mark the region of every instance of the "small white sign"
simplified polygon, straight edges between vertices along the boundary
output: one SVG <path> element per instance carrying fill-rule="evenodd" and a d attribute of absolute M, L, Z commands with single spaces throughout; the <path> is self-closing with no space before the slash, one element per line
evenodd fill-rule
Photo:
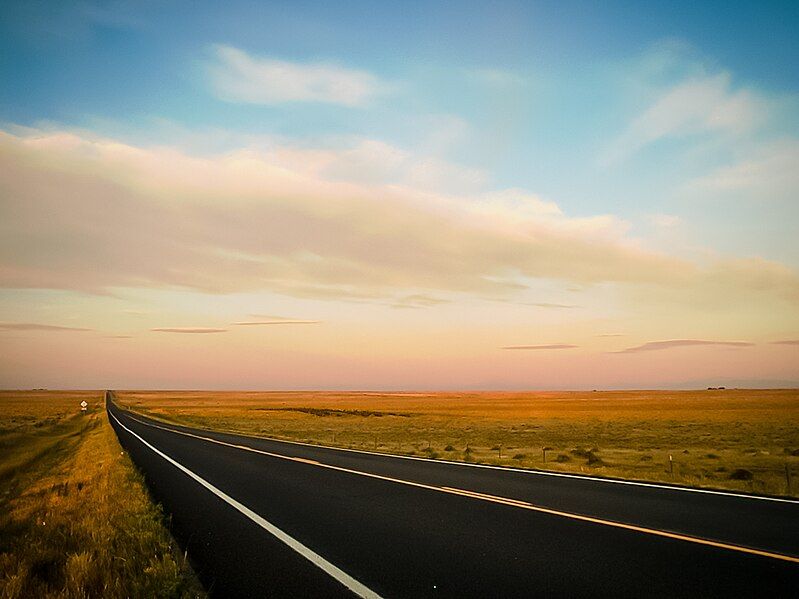
<path fill-rule="evenodd" d="M 88 403 L 84 400 L 80 402 L 81 410 L 83 411 L 87 411 Z"/>

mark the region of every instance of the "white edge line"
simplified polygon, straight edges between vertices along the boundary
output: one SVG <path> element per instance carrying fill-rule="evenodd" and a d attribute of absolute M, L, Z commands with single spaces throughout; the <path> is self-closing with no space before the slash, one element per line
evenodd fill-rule
<path fill-rule="evenodd" d="M 140 441 L 146 446 L 247 517 L 311 562 L 360 597 L 367 599 L 381 599 L 379 595 L 319 555 L 248 508 L 152 445 L 136 433 L 124 425 L 113 413 L 109 411 L 110 415 L 121 427 Z"/>
<path fill-rule="evenodd" d="M 165 425 L 186 428 L 207 433 L 226 434 L 250 439 L 289 444 L 346 452 L 418 461 L 429 463 L 478 468 L 520 473 L 530 475 L 547 476 L 625 485 L 669 490 L 674 491 L 726 496 L 744 499 L 767 501 L 782 503 L 799 504 L 799 500 L 733 492 L 680 486 L 600 477 L 531 469 L 526 469 L 509 466 L 498 466 L 483 464 L 434 459 L 429 458 L 338 447 L 268 437 L 264 437 L 234 432 L 199 428 L 195 429 L 181 424 L 166 422 L 161 423 Z M 127 410 L 129 415 L 136 413 Z"/>

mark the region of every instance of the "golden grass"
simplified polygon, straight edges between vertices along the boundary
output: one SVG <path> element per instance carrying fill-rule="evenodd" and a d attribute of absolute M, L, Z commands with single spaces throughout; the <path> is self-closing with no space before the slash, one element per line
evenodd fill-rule
<path fill-rule="evenodd" d="M 674 483 L 779 495 L 799 496 L 799 390 L 720 390 L 704 391 L 531 392 L 527 393 L 462 392 L 438 393 L 278 392 L 117 392 L 120 405 L 163 420 L 195 426 L 332 445 L 448 459 Z M 786 469 L 793 473 L 790 489 Z"/>
<path fill-rule="evenodd" d="M 121 448 L 103 410 L 103 392 L 0 392 L 0 565 L 0 597 L 76 597 L 192 597 L 204 594 L 164 527 L 159 509 L 150 502 L 141 478 Z M 88 413 L 80 414 L 78 405 L 82 398 L 91 403 Z"/>

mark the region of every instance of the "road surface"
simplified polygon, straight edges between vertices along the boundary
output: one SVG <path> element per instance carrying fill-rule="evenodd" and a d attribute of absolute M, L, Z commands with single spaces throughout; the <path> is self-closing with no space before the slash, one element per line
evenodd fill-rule
<path fill-rule="evenodd" d="M 426 460 L 276 441 L 169 425 L 127 413 L 108 400 L 109 416 L 121 443 L 144 474 L 150 490 L 169 516 L 173 534 L 187 551 L 202 581 L 214 597 L 712 597 L 799 597 L 799 502 L 572 476 Z"/>

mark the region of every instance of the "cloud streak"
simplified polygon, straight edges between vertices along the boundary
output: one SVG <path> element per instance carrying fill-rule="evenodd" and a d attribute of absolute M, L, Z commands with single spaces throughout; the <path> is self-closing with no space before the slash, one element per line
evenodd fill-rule
<path fill-rule="evenodd" d="M 203 334 L 222 333 L 227 332 L 227 329 L 198 327 L 196 328 L 183 327 L 170 327 L 165 328 L 155 328 L 149 329 L 153 332 L 188 334 Z"/>
<path fill-rule="evenodd" d="M 247 321 L 230 323 L 233 326 L 249 326 L 272 325 L 299 325 L 318 324 L 322 321 L 314 320 L 303 320 L 281 319 L 275 320 Z"/>
<path fill-rule="evenodd" d="M 525 304 L 528 305 L 542 308 L 553 309 L 573 309 L 579 306 L 572 304 L 566 304 L 543 302 L 534 302 Z"/>
<path fill-rule="evenodd" d="M 29 331 L 51 331 L 62 332 L 66 331 L 83 332 L 91 331 L 94 329 L 76 327 L 53 325 L 34 323 L 20 323 L 0 322 L 0 330 Z"/>
<path fill-rule="evenodd" d="M 390 305 L 392 308 L 399 309 L 417 309 L 437 306 L 449 303 L 451 301 L 423 294 L 412 294 L 400 298 L 395 302 Z"/>
<path fill-rule="evenodd" d="M 544 345 L 528 345 L 506 346 L 500 349 L 507 350 L 552 350 L 575 349 L 579 346 L 568 344 L 546 344 Z"/>
<path fill-rule="evenodd" d="M 795 200 L 796 192 L 799 187 L 799 140 L 788 139 L 758 147 L 748 157 L 733 164 L 719 168 L 708 174 L 693 180 L 685 186 L 685 191 L 692 196 L 701 197 L 713 196 L 725 198 L 745 197 L 763 202 L 791 202 Z"/>
<path fill-rule="evenodd" d="M 618 136 L 606 150 L 602 162 L 608 165 L 618 163 L 650 144 L 666 138 L 676 138 L 711 132 L 739 136 L 752 130 L 762 119 L 767 109 L 766 102 L 752 91 L 745 89 L 732 90 L 730 73 L 723 72 L 715 75 L 687 79 L 667 90 L 652 104 L 632 121 L 623 133 Z"/>
<path fill-rule="evenodd" d="M 337 104 L 351 107 L 363 105 L 386 88 L 380 80 L 368 72 L 325 63 L 300 63 L 254 56 L 234 47 L 216 44 L 212 49 L 212 58 L 207 68 L 212 89 L 219 98 L 230 102 L 260 104 L 275 104 L 289 102 L 315 102 Z"/>
<path fill-rule="evenodd" d="M 678 347 L 703 346 L 749 347 L 755 345 L 751 342 L 731 341 L 715 341 L 688 339 L 681 339 L 679 340 L 670 340 L 650 342 L 613 353 L 638 353 L 652 351 L 658 351 Z"/>
<path fill-rule="evenodd" d="M 780 345 L 799 346 L 799 340 L 779 340 L 781 341 L 775 341 L 771 344 Z"/>

